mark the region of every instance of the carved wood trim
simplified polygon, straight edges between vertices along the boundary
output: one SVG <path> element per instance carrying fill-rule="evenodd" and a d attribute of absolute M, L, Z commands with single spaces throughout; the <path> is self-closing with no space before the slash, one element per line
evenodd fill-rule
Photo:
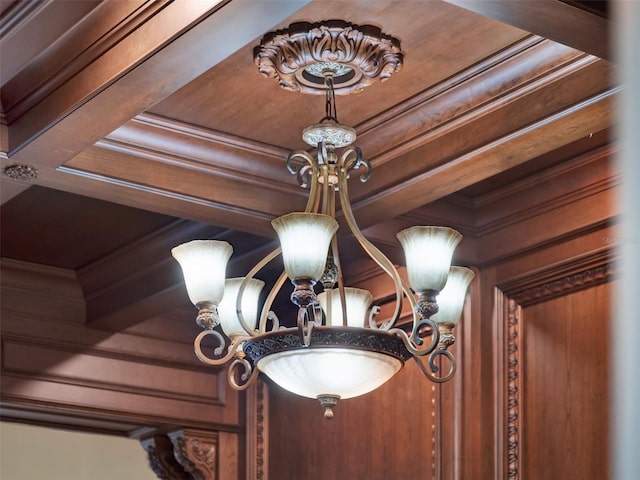
<path fill-rule="evenodd" d="M 505 292 L 509 297 L 522 306 L 527 306 L 597 285 L 611 280 L 616 274 L 615 252 L 609 248 L 605 248 L 590 254 L 578 257 L 566 262 L 524 275 L 501 284 L 500 289 Z"/>
<path fill-rule="evenodd" d="M 434 383 L 431 387 L 431 397 L 430 406 L 432 411 L 431 414 L 432 419 L 431 422 L 431 478 L 435 480 L 441 478 L 441 465 L 440 458 L 442 453 L 440 448 L 441 414 L 441 394 L 440 386 Z"/>
<path fill-rule="evenodd" d="M 507 449 L 506 453 L 507 465 L 507 477 L 514 480 L 518 479 L 519 471 L 520 451 L 521 447 L 520 440 L 521 423 L 520 404 L 521 382 L 519 367 L 519 360 L 521 349 L 521 337 L 520 332 L 521 308 L 514 300 L 509 300 L 507 308 L 507 334 L 506 353 L 507 359 L 506 382 L 507 389 L 506 408 L 506 437 Z"/>
<path fill-rule="evenodd" d="M 265 382 L 259 379 L 253 387 L 246 391 L 246 480 L 268 480 L 269 472 L 268 456 L 269 446 L 269 422 L 268 407 L 269 395 L 268 388 Z"/>

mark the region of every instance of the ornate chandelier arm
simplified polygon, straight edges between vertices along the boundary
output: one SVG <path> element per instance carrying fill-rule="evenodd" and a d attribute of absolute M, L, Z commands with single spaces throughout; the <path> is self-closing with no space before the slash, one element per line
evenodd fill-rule
<path fill-rule="evenodd" d="M 228 371 L 228 380 L 230 385 L 236 390 L 241 391 L 247 389 L 253 385 L 258 377 L 259 373 L 259 369 L 254 369 L 250 362 L 244 358 L 236 358 L 230 365 Z M 237 382 L 236 377 L 236 369 L 241 366 L 242 366 L 244 370 L 240 376 L 240 383 Z"/>
<path fill-rule="evenodd" d="M 201 332 L 194 340 L 194 350 L 197 357 L 200 361 L 208 365 L 215 366 L 219 366 L 224 364 L 232 358 L 237 352 L 238 346 L 251 337 L 248 336 L 240 335 L 233 338 L 227 350 L 226 355 L 218 358 L 211 358 L 204 354 L 201 347 L 201 343 L 206 336 L 211 335 L 217 339 L 219 344 L 214 350 L 214 355 L 218 356 L 222 354 L 226 343 L 224 337 L 216 330 L 209 329 Z"/>
<path fill-rule="evenodd" d="M 278 279 L 270 291 L 266 299 L 261 313 L 259 325 L 260 325 L 259 333 L 265 333 L 270 310 L 276 296 L 279 292 L 284 284 L 287 278 L 287 274 L 283 271 L 280 275 Z"/>
<path fill-rule="evenodd" d="M 365 172 L 360 174 L 360 179 L 361 183 L 366 183 L 372 175 L 373 169 L 369 161 L 364 158 L 360 148 L 356 146 L 354 146 L 345 150 L 342 155 L 340 161 L 340 165 L 344 168 L 347 173 L 352 170 L 357 170 L 362 167 L 365 167 Z"/>
<path fill-rule="evenodd" d="M 238 291 L 236 302 L 236 311 L 239 321 L 243 328 L 250 336 L 255 336 L 259 333 L 255 331 L 255 327 L 251 327 L 245 322 L 241 307 L 242 303 L 242 296 L 246 287 L 251 279 L 263 268 L 281 253 L 281 247 L 278 247 L 268 254 L 249 271 L 242 282 Z M 262 324 L 262 317 L 260 322 Z"/>
<path fill-rule="evenodd" d="M 439 331 L 437 326 L 433 320 L 427 319 L 426 318 L 425 323 L 432 325 L 433 331 L 432 339 L 428 346 L 422 346 L 424 342 L 417 345 L 405 331 L 399 328 L 390 329 L 389 332 L 395 334 L 401 338 L 407 349 L 413 356 L 417 356 L 419 357 L 427 355 L 433 352 L 439 343 Z"/>
<path fill-rule="evenodd" d="M 451 379 L 455 373 L 457 366 L 456 360 L 452 353 L 444 349 L 439 349 L 431 353 L 428 360 L 428 369 L 424 364 L 422 359 L 417 356 L 413 357 L 421 373 L 430 380 L 436 383 L 443 383 Z M 449 370 L 445 376 L 438 376 L 440 369 L 435 363 L 436 357 L 443 356 L 448 359 L 450 366 Z"/>
<path fill-rule="evenodd" d="M 380 267 L 384 271 L 390 276 L 394 283 L 396 298 L 396 306 L 393 314 L 390 320 L 382 324 L 379 328 L 384 330 L 388 330 L 393 327 L 399 316 L 402 309 L 403 291 L 403 286 L 399 275 L 395 267 L 389 259 L 363 235 L 356 223 L 349 201 L 347 186 L 347 172 L 341 167 L 339 173 L 339 184 L 340 202 L 343 214 L 350 230 L 361 246 L 365 251 Z"/>
<path fill-rule="evenodd" d="M 331 242 L 331 253 L 333 257 L 333 262 L 336 268 L 338 288 L 340 297 L 340 302 L 342 313 L 342 322 L 344 327 L 348 326 L 348 321 L 347 317 L 345 291 L 344 280 L 341 266 L 337 236 L 334 235 Z M 331 189 L 327 189 L 326 194 L 328 198 L 328 209 L 327 213 L 335 219 L 336 213 L 336 208 L 335 189 L 334 185 L 331 185 Z M 330 298 L 331 293 L 328 293 L 329 296 L 328 307 L 331 311 L 332 301 Z"/>
<path fill-rule="evenodd" d="M 283 272 L 270 291 L 260 315 L 259 326 L 258 331 L 248 326 L 244 319 L 241 309 L 243 293 L 250 280 L 259 271 L 276 257 L 281 254 L 281 247 L 278 247 L 268 254 L 257 264 L 250 271 L 241 284 L 238 293 L 236 301 L 236 311 L 240 322 L 242 326 L 251 336 L 255 336 L 266 331 L 267 318 L 271 307 L 276 296 L 284 284 L 287 274 Z M 312 157 L 305 151 L 294 151 L 288 155 L 286 162 L 288 170 L 293 174 L 298 174 L 298 180 L 301 181 L 300 173 L 303 171 L 311 171 L 311 179 L 309 195 L 305 209 L 305 213 L 317 212 L 319 206 L 320 198 L 317 178 L 318 176 L 318 170 L 317 165 Z M 303 159 L 303 166 L 293 164 L 294 159 Z M 301 183 L 301 186 L 306 186 L 306 184 Z"/>

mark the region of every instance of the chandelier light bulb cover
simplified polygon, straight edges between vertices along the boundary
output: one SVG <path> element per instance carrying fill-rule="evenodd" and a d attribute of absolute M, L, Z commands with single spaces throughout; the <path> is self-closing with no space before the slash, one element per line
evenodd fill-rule
<path fill-rule="evenodd" d="M 413 226 L 398 233 L 397 237 L 401 244 L 404 251 L 410 285 L 416 292 L 433 291 L 440 292 L 447 280 L 452 257 L 456 247 L 462 239 L 462 235 L 449 227 L 425 226 Z"/>
<path fill-rule="evenodd" d="M 288 29 L 267 34 L 253 54 L 260 71 L 289 90 L 325 94 L 325 117 L 304 131 L 304 138 L 315 150 L 293 150 L 286 159 L 286 167 L 309 192 L 305 211 L 286 214 L 271 221 L 281 245 L 258 262 L 244 277 L 224 281 L 226 264 L 233 250 L 228 243 L 212 240 L 193 241 L 172 249 L 172 254 L 181 264 L 189 297 L 199 310 L 196 320 L 203 330 L 194 341 L 195 355 L 204 363 L 214 366 L 228 365 L 228 378 L 232 387 L 241 391 L 251 386 L 262 372 L 289 392 L 319 400 L 328 418 L 333 417 L 333 408 L 339 400 L 369 393 L 390 379 L 411 358 L 425 377 L 439 383 L 451 379 L 456 369 L 456 360 L 448 348 L 456 341 L 452 331 L 462 312 L 466 291 L 473 277 L 472 270 L 450 266 L 454 250 L 463 237 L 450 227 L 415 226 L 397 234 L 405 254 L 409 284 L 404 282 L 393 263 L 361 232 L 351 209 L 347 180 L 357 177 L 366 183 L 373 169 L 354 142 L 356 130 L 338 123 L 335 98 L 337 88 L 342 94 L 357 91 L 400 70 L 403 58 L 399 41 L 382 33 L 378 27 L 363 27 L 340 21 L 292 24 Z M 394 293 L 393 312 L 378 320 L 380 307 L 373 304 L 373 296 L 366 290 L 345 286 L 337 237 L 338 225 L 336 214 L 338 210 L 348 231 L 365 253 L 388 277 Z M 287 283 L 287 277 L 294 286 L 290 299 L 298 310 L 293 321 L 282 322 L 271 308 L 277 295 Z M 264 283 L 253 277 L 278 257 L 282 256 L 285 271 L 271 283 L 261 309 L 257 303 Z M 409 303 L 413 316 L 409 325 L 397 326 L 405 302 Z M 202 346 L 208 336 L 216 345 Z M 438 294 L 442 291 L 441 310 L 438 314 Z"/>
<path fill-rule="evenodd" d="M 338 228 L 338 222 L 330 216 L 325 214 L 301 212 L 294 212 L 275 219 L 271 223 L 280 240 L 285 271 L 291 280 L 305 278 L 317 281 L 324 271 L 329 245 L 331 240 Z"/>
<path fill-rule="evenodd" d="M 362 289 L 350 287 L 344 287 L 344 295 L 347 327 L 364 327 L 367 320 L 367 313 L 373 301 L 373 296 L 369 291 Z M 327 289 L 318 295 L 318 300 L 326 319 L 326 326 L 342 326 L 345 321 L 343 314 L 343 304 L 339 289 Z"/>
<path fill-rule="evenodd" d="M 433 316 L 433 320 L 439 324 L 457 324 L 461 316 L 465 298 L 468 288 L 475 275 L 471 269 L 464 267 L 452 266 L 445 285 L 443 289 L 438 296 L 438 312 Z"/>
<path fill-rule="evenodd" d="M 259 300 L 260 294 L 266 283 L 261 280 L 253 278 L 248 279 L 241 297 L 241 304 L 238 310 L 237 303 L 240 289 L 245 277 L 239 277 L 225 280 L 224 295 L 218 306 L 218 310 L 220 326 L 227 337 L 232 337 L 235 335 L 247 335 L 249 331 L 245 330 L 238 316 L 242 315 L 244 321 L 252 330 L 256 328 L 258 318 Z"/>
<path fill-rule="evenodd" d="M 191 301 L 194 305 L 209 303 L 218 304 L 223 297 L 225 285 L 225 273 L 227 263 L 233 252 L 232 246 L 228 242 L 212 240 L 193 240 L 193 241 L 174 247 L 171 252 L 182 268 L 188 294 Z"/>

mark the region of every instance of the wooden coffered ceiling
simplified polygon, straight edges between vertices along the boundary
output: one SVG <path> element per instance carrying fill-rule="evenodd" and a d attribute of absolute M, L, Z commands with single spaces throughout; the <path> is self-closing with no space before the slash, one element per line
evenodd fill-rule
<path fill-rule="evenodd" d="M 2 256 L 76 270 L 87 300 L 87 323 L 111 329 L 121 329 L 187 303 L 176 267 L 168 252 L 171 246 L 196 237 L 228 239 L 236 249 L 230 272 L 240 275 L 274 244 L 270 219 L 304 206 L 305 193 L 286 170 L 284 160 L 290 149 L 303 148 L 301 129 L 323 117 L 323 97 L 291 93 L 279 88 L 276 81 L 262 77 L 253 64 L 252 50 L 264 33 L 299 22 L 339 18 L 357 24 L 373 24 L 401 40 L 406 59 L 400 73 L 357 94 L 337 97 L 339 120 L 357 128 L 358 144 L 375 169 L 368 184 L 353 183 L 350 188 L 356 217 L 366 233 L 394 258 L 393 233 L 403 226 L 423 221 L 454 225 L 467 235 L 458 258 L 468 264 L 480 261 L 481 245 L 473 242 L 479 227 L 479 200 L 536 172 L 608 143 L 616 90 L 608 48 L 609 22 L 604 2 L 521 1 L 340 1 L 164 0 L 2 1 L 1 30 L 2 167 L 25 163 L 38 169 L 37 180 L 15 180 L 2 175 Z M 350 275 L 361 267 L 354 252 Z"/>

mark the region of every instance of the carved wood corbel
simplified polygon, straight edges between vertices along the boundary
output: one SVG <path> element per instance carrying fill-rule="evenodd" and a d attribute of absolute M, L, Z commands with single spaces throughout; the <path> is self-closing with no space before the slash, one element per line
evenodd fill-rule
<path fill-rule="evenodd" d="M 155 435 L 152 437 L 141 440 L 141 444 L 147 453 L 150 467 L 159 479 L 164 480 L 191 480 L 192 478 L 185 472 L 183 468 L 177 461 L 174 455 L 174 447 L 170 439 L 164 435 Z"/>
<path fill-rule="evenodd" d="M 141 443 L 148 455 L 150 467 L 160 480 L 217 480 L 219 476 L 218 471 L 218 432 L 188 429 L 180 429 L 164 434 L 158 434 L 142 439 Z"/>
<path fill-rule="evenodd" d="M 168 433 L 168 435 L 173 445 L 174 457 L 188 475 L 194 480 L 217 480 L 218 462 L 218 436 L 217 432 L 187 429 L 183 429 Z"/>

